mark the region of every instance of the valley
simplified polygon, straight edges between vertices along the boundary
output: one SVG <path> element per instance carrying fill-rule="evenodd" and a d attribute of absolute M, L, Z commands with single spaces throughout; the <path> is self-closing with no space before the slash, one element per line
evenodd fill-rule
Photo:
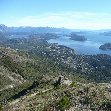
<path fill-rule="evenodd" d="M 36 28 L 37 32 L 35 32 L 33 28 L 29 28 L 25 32 L 23 32 L 24 30 L 17 28 L 13 29 L 13 30 L 7 27 L 2 26 L 0 34 L 0 40 L 1 38 L 0 45 L 0 105 L 1 111 L 17 111 L 15 110 L 22 111 L 49 111 L 50 109 L 64 111 L 64 110 L 69 111 L 72 109 L 76 111 L 76 110 L 101 111 L 110 111 L 111 107 L 111 97 L 110 93 L 111 87 L 110 80 L 111 82 L 111 56 L 104 54 L 90 55 L 86 55 L 76 54 L 76 49 L 71 48 L 67 46 L 48 42 L 53 39 L 58 39 L 62 36 L 67 36 L 62 31 L 64 29 L 58 29 L 45 28 L 41 29 L 39 34 L 38 28 Z M 49 31 L 47 33 L 41 32 L 45 30 L 47 32 L 46 29 Z M 57 82 L 61 76 L 60 83 Z M 67 30 L 68 34 L 72 31 Z M 31 31 L 26 32 L 29 29 L 31 29 Z M 34 32 L 32 33 L 32 29 Z M 57 33 L 59 30 L 59 34 Z"/>

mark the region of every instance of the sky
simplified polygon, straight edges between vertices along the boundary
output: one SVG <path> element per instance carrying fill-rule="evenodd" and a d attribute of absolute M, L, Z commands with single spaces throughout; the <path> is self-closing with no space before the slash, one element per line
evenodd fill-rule
<path fill-rule="evenodd" d="M 111 29 L 111 0 L 0 0 L 0 24 L 4 24 L 8 26 L 22 26 L 47 27 L 45 26 L 53 27 L 57 27 L 61 28 L 62 27 L 74 29 Z"/>

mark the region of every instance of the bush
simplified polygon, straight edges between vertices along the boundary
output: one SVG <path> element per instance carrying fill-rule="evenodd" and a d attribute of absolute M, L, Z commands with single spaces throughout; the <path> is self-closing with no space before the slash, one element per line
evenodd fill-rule
<path fill-rule="evenodd" d="M 102 101 L 102 102 L 100 106 L 100 109 L 107 111 L 111 111 L 111 101 L 109 100 L 106 100 Z"/>
<path fill-rule="evenodd" d="M 63 97 L 62 98 L 57 104 L 58 108 L 62 111 L 64 111 L 64 110 L 69 108 L 70 106 L 70 101 L 69 97 L 65 96 Z"/>
<path fill-rule="evenodd" d="M 2 105 L 0 105 L 0 111 L 2 111 Z"/>

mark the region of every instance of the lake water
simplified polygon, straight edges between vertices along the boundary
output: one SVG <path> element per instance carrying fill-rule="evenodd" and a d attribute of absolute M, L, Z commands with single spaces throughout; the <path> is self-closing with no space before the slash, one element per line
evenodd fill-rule
<path fill-rule="evenodd" d="M 111 55 L 111 50 L 103 51 L 99 49 L 100 45 L 102 45 L 102 44 L 110 42 L 111 44 L 111 36 L 106 36 L 99 34 L 101 33 L 93 32 L 90 32 L 83 34 L 87 39 L 87 41 L 81 42 L 68 39 L 71 37 L 63 36 L 62 36 L 56 39 L 52 39 L 47 42 L 52 43 L 59 43 L 57 44 L 62 45 L 75 49 L 76 54 L 82 54 L 89 55 L 102 54 L 106 54 Z"/>

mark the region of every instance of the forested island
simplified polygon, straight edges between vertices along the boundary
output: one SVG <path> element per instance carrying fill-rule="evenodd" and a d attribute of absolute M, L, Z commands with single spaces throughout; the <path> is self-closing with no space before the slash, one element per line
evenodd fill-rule
<path fill-rule="evenodd" d="M 100 49 L 103 50 L 111 50 L 111 43 L 106 43 L 102 45 L 98 48 Z"/>
<path fill-rule="evenodd" d="M 73 32 L 70 34 L 71 39 L 70 37 L 70 39 L 76 41 L 86 41 L 88 39 L 84 37 L 86 36 L 81 35 L 78 35 Z"/>

